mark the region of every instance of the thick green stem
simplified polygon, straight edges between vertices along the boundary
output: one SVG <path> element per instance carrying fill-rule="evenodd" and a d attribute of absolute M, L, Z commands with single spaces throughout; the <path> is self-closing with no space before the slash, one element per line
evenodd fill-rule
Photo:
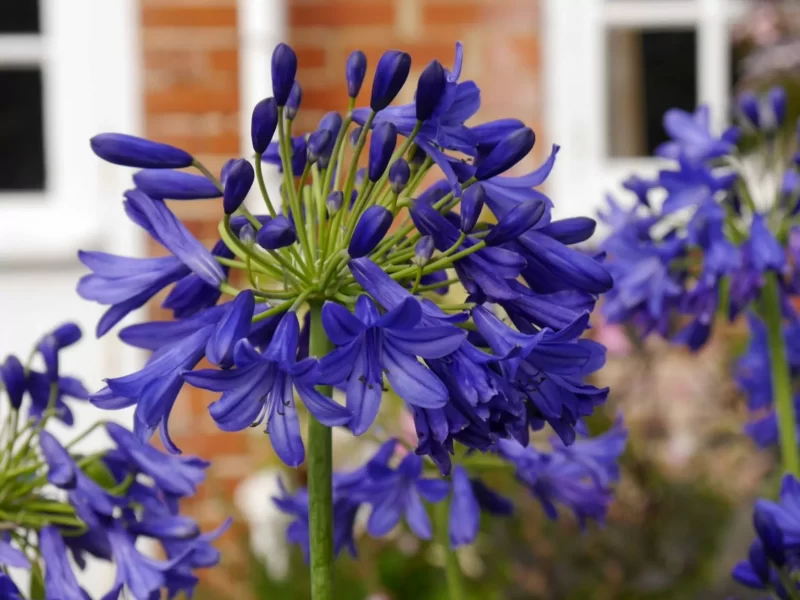
<path fill-rule="evenodd" d="M 333 521 L 332 498 L 332 446 L 331 429 L 318 422 L 313 416 L 309 414 L 308 437 L 308 476 L 311 592 L 312 600 L 333 600 Z M 322 302 L 313 302 L 310 307 L 310 356 L 323 357 L 332 347 L 323 328 L 321 317 Z M 318 386 L 318 391 L 330 396 L 331 386 Z"/>
<path fill-rule="evenodd" d="M 450 545 L 449 532 L 449 506 L 450 502 L 447 498 L 436 506 L 436 524 L 438 540 L 442 547 L 445 557 L 445 571 L 447 586 L 449 600 L 464 600 L 466 597 L 463 584 L 462 575 L 457 555 Z"/>
<path fill-rule="evenodd" d="M 800 457 L 798 450 L 795 409 L 793 404 L 791 379 L 782 330 L 782 314 L 778 280 L 776 273 L 768 273 L 765 286 L 762 291 L 762 315 L 766 323 L 770 357 L 773 394 L 778 423 L 780 447 L 784 470 L 796 477 L 800 477 Z"/>

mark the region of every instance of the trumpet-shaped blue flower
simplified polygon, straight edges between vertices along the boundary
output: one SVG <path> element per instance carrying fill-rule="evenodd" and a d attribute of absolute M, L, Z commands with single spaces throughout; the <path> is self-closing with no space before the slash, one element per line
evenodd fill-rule
<path fill-rule="evenodd" d="M 270 344 L 264 352 L 259 354 L 247 340 L 240 341 L 233 352 L 236 368 L 226 371 L 207 369 L 184 373 L 183 378 L 195 387 L 223 393 L 221 397 L 209 407 L 209 412 L 221 429 L 228 431 L 238 431 L 266 420 L 268 433 L 277 454 L 287 465 L 296 466 L 303 462 L 305 455 L 294 398 L 293 389 L 297 392 L 310 412 L 321 422 L 329 426 L 342 425 L 350 421 L 350 412 L 316 390 L 313 386 L 318 383 L 317 364 L 313 359 L 297 360 L 299 337 L 299 324 L 295 313 L 287 313 L 281 320 Z"/>
<path fill-rule="evenodd" d="M 323 309 L 323 324 L 329 338 L 339 347 L 321 360 L 321 376 L 325 382 L 335 384 L 346 383 L 347 406 L 352 415 L 350 426 L 356 436 L 366 432 L 377 415 L 383 390 L 384 373 L 398 395 L 412 405 L 431 408 L 441 407 L 447 402 L 448 394 L 444 384 L 418 361 L 417 357 L 432 359 L 447 355 L 458 349 L 465 337 L 464 332 L 452 326 L 420 327 L 422 308 L 416 299 L 408 298 L 382 315 L 369 297 L 361 296 L 357 301 L 355 315 L 335 303 L 326 303 Z"/>
<path fill-rule="evenodd" d="M 514 464 L 517 477 L 539 501 L 548 517 L 556 520 L 558 516 L 557 504 L 562 504 L 573 512 L 582 528 L 588 519 L 603 522 L 611 499 L 610 484 L 618 478 L 617 460 L 624 449 L 626 433 L 619 422 L 612 430 L 591 440 L 575 442 L 568 452 L 556 447 L 552 453 L 541 453 L 530 446 L 524 447 L 514 440 L 502 440 L 498 442 L 498 452 L 504 458 Z"/>
<path fill-rule="evenodd" d="M 679 109 L 671 109 L 666 112 L 663 120 L 664 128 L 672 139 L 664 143 L 656 149 L 656 154 L 661 157 L 677 159 L 683 157 L 692 162 L 698 162 L 726 155 L 730 153 L 739 137 L 739 130 L 734 127 L 728 128 L 719 138 L 711 132 L 710 113 L 709 106 L 699 106 L 693 114 Z"/>

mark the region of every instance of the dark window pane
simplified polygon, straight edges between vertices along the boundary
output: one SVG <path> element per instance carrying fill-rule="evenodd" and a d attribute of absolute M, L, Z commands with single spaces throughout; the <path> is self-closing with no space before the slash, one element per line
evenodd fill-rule
<path fill-rule="evenodd" d="M 671 107 L 694 110 L 697 101 L 696 30 L 643 30 L 615 28 L 608 31 L 607 46 L 608 79 L 607 84 L 608 110 L 608 154 L 613 157 L 649 156 L 659 144 L 667 139 L 662 123 L 663 113 Z"/>
<path fill-rule="evenodd" d="M 39 69 L 9 69 L 0 71 L 0 190 L 42 190 L 45 186 L 42 91 L 41 73 Z"/>
<path fill-rule="evenodd" d="M 0 0 L 0 33 L 36 33 L 40 31 L 39 16 L 39 0 Z"/>

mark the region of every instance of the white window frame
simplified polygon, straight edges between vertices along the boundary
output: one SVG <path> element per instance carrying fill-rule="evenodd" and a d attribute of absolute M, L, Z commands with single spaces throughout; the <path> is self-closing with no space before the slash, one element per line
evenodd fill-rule
<path fill-rule="evenodd" d="M 285 33 L 288 29 L 287 4 L 286 0 L 238 0 L 239 64 L 239 85 L 240 143 L 242 156 L 252 160 L 254 155 L 250 135 L 252 110 L 259 101 L 273 95 L 270 71 L 272 53 L 278 43 L 286 41 Z M 267 190 L 274 207 L 280 202 L 281 177 L 277 169 L 270 165 L 264 165 L 263 174 Z M 264 212 L 264 203 L 257 185 L 253 187 L 246 200 L 246 205 L 258 214 Z"/>
<path fill-rule="evenodd" d="M 607 155 L 607 90 L 606 31 L 613 26 L 641 29 L 697 28 L 697 103 L 710 105 L 715 128 L 724 126 L 729 107 L 730 27 L 747 12 L 747 0 L 544 0 L 544 59 L 545 121 L 551 140 L 563 146 L 548 184 L 557 217 L 595 216 L 607 193 L 617 196 L 622 189 L 621 182 L 633 173 L 652 178 L 663 163 L 655 158 L 612 158 Z M 630 199 L 620 195 L 620 201 Z"/>
<path fill-rule="evenodd" d="M 103 236 L 104 225 L 108 225 L 130 173 L 103 163 L 90 151 L 89 138 L 100 131 L 124 131 L 135 134 L 140 128 L 138 70 L 138 0 L 40 0 L 40 34 L 0 34 L 0 68 L 36 66 L 42 69 L 45 171 L 46 189 L 40 192 L 0 191 L 0 263 L 74 261 L 75 252 L 82 247 L 96 248 L 108 242 L 112 235 Z"/>

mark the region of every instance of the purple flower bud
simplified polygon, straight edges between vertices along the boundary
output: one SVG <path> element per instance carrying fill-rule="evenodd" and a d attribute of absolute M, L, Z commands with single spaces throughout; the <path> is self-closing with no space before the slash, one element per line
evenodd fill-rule
<path fill-rule="evenodd" d="M 356 172 L 354 183 L 356 189 L 361 187 L 366 177 L 366 169 L 361 166 Z"/>
<path fill-rule="evenodd" d="M 191 166 L 193 162 L 193 157 L 185 151 L 176 147 L 134 136 L 117 133 L 102 133 L 91 138 L 90 145 L 94 153 L 105 161 L 122 166 L 159 169 L 180 168 Z"/>
<path fill-rule="evenodd" d="M 463 195 L 460 207 L 460 229 L 465 233 L 471 233 L 477 223 L 485 203 L 485 191 L 482 185 L 476 184 L 467 188 Z"/>
<path fill-rule="evenodd" d="M 237 159 L 229 169 L 224 187 L 224 195 L 223 206 L 225 214 L 229 215 L 233 213 L 240 207 L 250 190 L 253 184 L 255 176 L 253 167 L 246 159 Z"/>
<path fill-rule="evenodd" d="M 422 236 L 415 246 L 415 253 L 413 262 L 419 266 L 423 266 L 429 262 L 435 249 L 435 245 L 432 236 L 426 236 Z"/>
<path fill-rule="evenodd" d="M 328 113 L 320 120 L 318 129 L 325 129 L 330 131 L 334 140 L 338 135 L 343 122 L 341 115 L 337 111 L 332 111 Z"/>
<path fill-rule="evenodd" d="M 228 159 L 224 164 L 221 169 L 220 176 L 220 182 L 224 187 L 227 181 L 227 178 L 230 172 L 230 170 L 236 163 L 238 159 Z"/>
<path fill-rule="evenodd" d="M 760 108 L 759 101 L 756 95 L 748 90 L 739 95 L 737 102 L 739 110 L 743 116 L 747 119 L 754 128 L 759 128 L 760 124 Z"/>
<path fill-rule="evenodd" d="M 293 49 L 288 45 L 284 43 L 280 43 L 276 47 L 273 53 L 271 62 L 272 68 L 272 82 L 273 92 L 278 108 L 286 105 L 288 99 L 295 81 L 297 69 L 297 57 Z"/>
<path fill-rule="evenodd" d="M 341 208 L 343 204 L 343 192 L 338 190 L 330 193 L 326 200 L 326 205 L 329 215 L 333 215 L 337 213 Z"/>
<path fill-rule="evenodd" d="M 392 190 L 395 194 L 399 194 L 406 186 L 410 177 L 410 168 L 405 159 L 400 158 L 391 165 L 388 177 Z"/>
<path fill-rule="evenodd" d="M 253 225 L 248 222 L 241 226 L 238 236 L 242 243 L 249 247 L 255 243 L 256 239 L 256 233 Z"/>
<path fill-rule="evenodd" d="M 214 183 L 204 176 L 185 172 L 159 169 L 145 169 L 134 174 L 133 180 L 137 188 L 153 199 L 188 200 L 217 198 L 223 194 Z"/>
<path fill-rule="evenodd" d="M 266 249 L 271 250 L 282 248 L 293 244 L 296 240 L 296 233 L 294 223 L 284 215 L 278 215 L 263 225 L 256 235 L 256 240 L 259 245 Z"/>
<path fill-rule="evenodd" d="M 333 140 L 331 132 L 325 129 L 315 130 L 309 137 L 307 148 L 307 160 L 309 164 L 314 164 L 325 151 L 329 149 L 329 147 Z"/>
<path fill-rule="evenodd" d="M 770 89 L 767 93 L 767 101 L 770 108 L 773 119 L 773 127 L 776 129 L 782 125 L 786 117 L 787 103 L 787 97 L 786 90 L 782 87 L 777 86 Z"/>
<path fill-rule="evenodd" d="M 589 239 L 593 235 L 596 228 L 596 222 L 592 219 L 588 217 L 572 217 L 551 222 L 537 231 L 566 245 L 570 245 L 580 243 Z"/>
<path fill-rule="evenodd" d="M 383 54 L 378 63 L 373 84 L 370 106 L 372 110 L 376 112 L 384 109 L 393 101 L 403 86 L 409 74 L 411 63 L 411 58 L 409 54 L 399 51 L 388 51 Z"/>
<path fill-rule="evenodd" d="M 365 54 L 359 50 L 355 50 L 349 56 L 346 63 L 346 76 L 349 98 L 356 98 L 360 92 L 366 72 L 367 66 L 367 59 Z"/>
<path fill-rule="evenodd" d="M 394 124 L 390 122 L 384 122 L 379 124 L 373 129 L 372 136 L 370 143 L 368 168 L 369 172 L 369 179 L 374 182 L 378 180 L 384 172 L 388 165 L 395 148 L 397 139 L 397 130 Z"/>
<path fill-rule="evenodd" d="M 24 368 L 16 356 L 9 355 L 4 362 L 0 366 L 0 379 L 8 395 L 10 403 L 14 409 L 19 409 L 21 405 L 26 388 L 26 378 Z"/>
<path fill-rule="evenodd" d="M 753 523 L 766 555 L 778 568 L 782 567 L 786 560 L 785 553 L 785 547 L 782 532 L 779 527 L 774 516 L 764 508 L 763 501 L 757 501 L 754 512 Z"/>
<path fill-rule="evenodd" d="M 484 240 L 488 246 L 496 246 L 514 240 L 537 224 L 546 211 L 546 203 L 539 199 L 530 199 L 522 202 L 504 216 L 499 222 L 487 235 Z"/>
<path fill-rule="evenodd" d="M 504 172 L 522 160 L 533 148 L 535 141 L 535 135 L 532 129 L 525 127 L 510 134 L 498 143 L 477 167 L 475 177 L 479 180 L 489 179 Z"/>
<path fill-rule="evenodd" d="M 285 111 L 286 118 L 291 121 L 295 119 L 301 104 L 303 95 L 302 88 L 296 80 L 293 84 L 286 104 Z"/>
<path fill-rule="evenodd" d="M 361 134 L 363 130 L 363 127 L 357 127 L 351 131 L 349 138 L 350 143 L 354 147 L 356 147 Z"/>
<path fill-rule="evenodd" d="M 356 225 L 352 238 L 349 243 L 348 252 L 351 258 L 359 258 L 365 256 L 371 252 L 383 238 L 388 231 L 393 221 L 393 215 L 389 210 L 381 206 L 373 205 L 364 212 Z"/>
<path fill-rule="evenodd" d="M 278 120 L 278 107 L 274 98 L 267 98 L 257 103 L 253 110 L 251 124 L 251 137 L 252 145 L 256 153 L 263 154 L 269 145 L 276 131 Z"/>
<path fill-rule="evenodd" d="M 416 118 L 420 121 L 424 121 L 430 118 L 441 99 L 446 87 L 446 74 L 444 69 L 439 61 L 433 60 L 423 71 L 419 78 L 416 93 L 415 104 L 416 102 Z"/>

